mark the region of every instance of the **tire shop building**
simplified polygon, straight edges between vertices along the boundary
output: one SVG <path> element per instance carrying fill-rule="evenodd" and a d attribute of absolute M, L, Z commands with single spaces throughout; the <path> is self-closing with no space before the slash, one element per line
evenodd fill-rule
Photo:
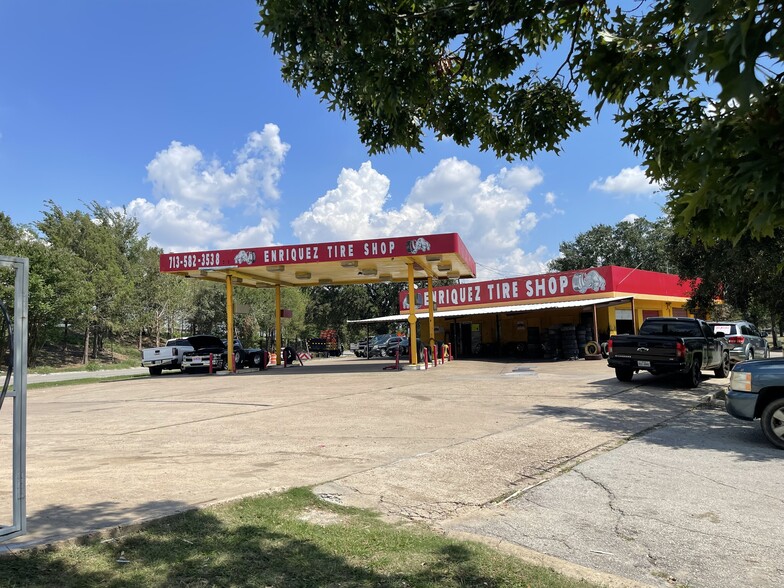
<path fill-rule="evenodd" d="M 416 281 L 427 286 L 427 291 L 433 291 L 433 280 L 472 278 L 476 275 L 475 262 L 457 233 L 447 233 L 334 242 L 171 253 L 160 254 L 160 271 L 189 278 L 217 282 L 226 286 L 226 333 L 233 333 L 235 308 L 233 294 L 235 286 L 275 289 L 275 300 L 276 364 L 281 364 L 281 319 L 291 315 L 281 307 L 281 287 L 335 286 L 387 282 L 406 282 L 413 297 L 416 292 Z M 430 330 L 424 341 L 435 340 L 431 307 L 422 314 L 429 319 Z M 401 320 L 414 327 L 417 321 L 416 313 L 411 311 Z M 233 362 L 233 337 L 227 337 L 227 355 Z M 417 365 L 417 354 L 412 354 L 411 363 Z M 416 306 L 412 297 L 408 307 Z"/>
<path fill-rule="evenodd" d="M 432 319 L 429 315 L 430 297 L 427 290 L 416 290 L 414 295 L 419 338 L 428 345 L 427 332 L 435 333 L 435 342 L 449 342 L 456 357 L 486 357 L 509 356 L 550 359 L 570 359 L 597 354 L 601 344 L 614 334 L 633 334 L 645 318 L 656 316 L 690 316 L 685 308 L 692 286 L 675 275 L 615 266 L 603 266 L 589 269 L 486 281 L 477 281 L 432 288 Z M 400 315 L 353 321 L 351 323 L 406 322 L 411 313 L 409 291 L 400 293 Z"/>

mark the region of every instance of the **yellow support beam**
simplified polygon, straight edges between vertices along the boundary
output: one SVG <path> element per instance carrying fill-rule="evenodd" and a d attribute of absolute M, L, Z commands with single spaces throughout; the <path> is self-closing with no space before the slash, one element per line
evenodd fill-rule
<path fill-rule="evenodd" d="M 435 365 L 436 353 L 435 331 L 434 314 L 434 302 L 432 281 L 432 277 L 428 274 L 427 282 L 429 305 L 428 303 L 429 317 L 429 346 L 431 350 L 431 356 Z"/>
<path fill-rule="evenodd" d="M 409 304 L 409 318 L 408 316 L 409 327 L 410 363 L 413 365 L 418 365 L 417 357 L 416 330 L 416 301 L 414 279 L 414 272 L 413 261 L 407 262 L 408 268 L 408 282 Z"/>
<path fill-rule="evenodd" d="M 281 350 L 282 344 L 281 321 L 281 285 L 275 285 L 275 298 L 276 310 L 275 319 L 276 341 L 276 365 L 281 365 L 282 355 Z"/>
<path fill-rule="evenodd" d="M 227 328 L 227 350 L 228 368 L 230 372 L 236 372 L 236 367 L 234 359 L 234 348 L 233 344 L 234 340 L 234 326 L 233 315 L 234 313 L 232 275 L 227 275 L 225 279 L 226 289 Z"/>

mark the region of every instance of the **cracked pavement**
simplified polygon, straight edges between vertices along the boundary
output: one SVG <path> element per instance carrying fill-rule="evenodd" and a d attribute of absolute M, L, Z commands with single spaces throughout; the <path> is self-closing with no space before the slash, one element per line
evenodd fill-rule
<path fill-rule="evenodd" d="M 784 507 L 784 462 L 780 451 L 765 444 L 756 424 L 738 422 L 724 414 L 722 402 L 698 409 L 600 456 L 580 464 L 569 471 L 502 504 L 489 507 L 475 515 L 447 522 L 444 528 L 511 543 L 595 569 L 602 570 L 651 585 L 717 588 L 730 586 L 779 587 L 784 585 L 784 544 L 779 523 Z"/>
<path fill-rule="evenodd" d="M 305 366 L 216 376 L 168 374 L 162 377 L 29 390 L 27 468 L 28 535 L 0 549 L 14 549 L 126 525 L 243 496 L 309 485 L 326 500 L 375 509 L 390 519 L 422 522 L 458 536 L 463 533 L 571 575 L 618 586 L 645 584 L 667 586 L 781 585 L 781 539 L 775 535 L 781 515 L 782 455 L 766 445 L 757 425 L 741 423 L 717 409 L 699 409 L 705 395 L 727 383 L 707 376 L 697 391 L 673 387 L 673 381 L 639 374 L 632 383 L 619 383 L 604 362 L 517 363 L 458 361 L 426 371 L 385 372 L 386 361 L 348 358 L 309 361 Z M 0 484 L 0 525 L 8 518 L 9 488 Z M 10 462 L 0 454 L 0 477 L 10 480 Z M 7 447 L 8 422 L 0 418 L 0 447 Z M 716 583 L 722 572 L 730 581 Z"/>

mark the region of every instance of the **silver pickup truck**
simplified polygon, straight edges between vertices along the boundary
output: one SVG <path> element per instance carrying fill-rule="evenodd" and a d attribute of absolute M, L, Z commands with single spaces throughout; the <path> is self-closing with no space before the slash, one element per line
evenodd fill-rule
<path fill-rule="evenodd" d="M 165 346 L 159 347 L 142 349 L 141 353 L 142 357 L 141 366 L 149 369 L 150 374 L 154 376 L 161 375 L 163 369 L 181 370 L 183 357 L 186 352 L 193 351 L 193 347 L 187 338 L 178 338 L 168 340 Z"/>

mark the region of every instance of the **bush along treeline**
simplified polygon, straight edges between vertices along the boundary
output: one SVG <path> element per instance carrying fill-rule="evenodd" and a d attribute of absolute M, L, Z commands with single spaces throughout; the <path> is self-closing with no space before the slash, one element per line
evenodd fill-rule
<path fill-rule="evenodd" d="M 94 202 L 86 205 L 84 210 L 67 211 L 49 200 L 40 220 L 30 225 L 15 224 L 10 217 L 0 211 L 0 255 L 29 258 L 30 264 L 28 330 L 28 362 L 31 367 L 44 362 L 66 363 L 69 357 L 85 364 L 104 358 L 107 349 L 123 345 L 138 349 L 150 345 L 159 345 L 169 338 L 204 333 L 226 337 L 226 294 L 224 285 L 159 273 L 160 248 L 150 245 L 148 236 L 139 234 L 139 222 L 123 210 L 104 207 Z M 305 339 L 318 336 L 322 329 L 336 329 L 344 345 L 367 334 L 366 327 L 347 325 L 346 320 L 397 313 L 397 297 L 404 284 L 374 284 L 348 287 L 282 288 L 282 307 L 292 310 L 292 317 L 282 319 L 281 334 L 285 342 L 303 348 Z M 235 302 L 249 306 L 250 313 L 235 316 L 235 335 L 246 345 L 272 347 L 275 340 L 275 313 L 274 288 L 234 287 Z M 14 274 L 9 268 L 0 270 L 0 297 L 11 310 L 14 299 Z M 7 332 L 0 334 L 0 344 L 7 348 Z"/>

